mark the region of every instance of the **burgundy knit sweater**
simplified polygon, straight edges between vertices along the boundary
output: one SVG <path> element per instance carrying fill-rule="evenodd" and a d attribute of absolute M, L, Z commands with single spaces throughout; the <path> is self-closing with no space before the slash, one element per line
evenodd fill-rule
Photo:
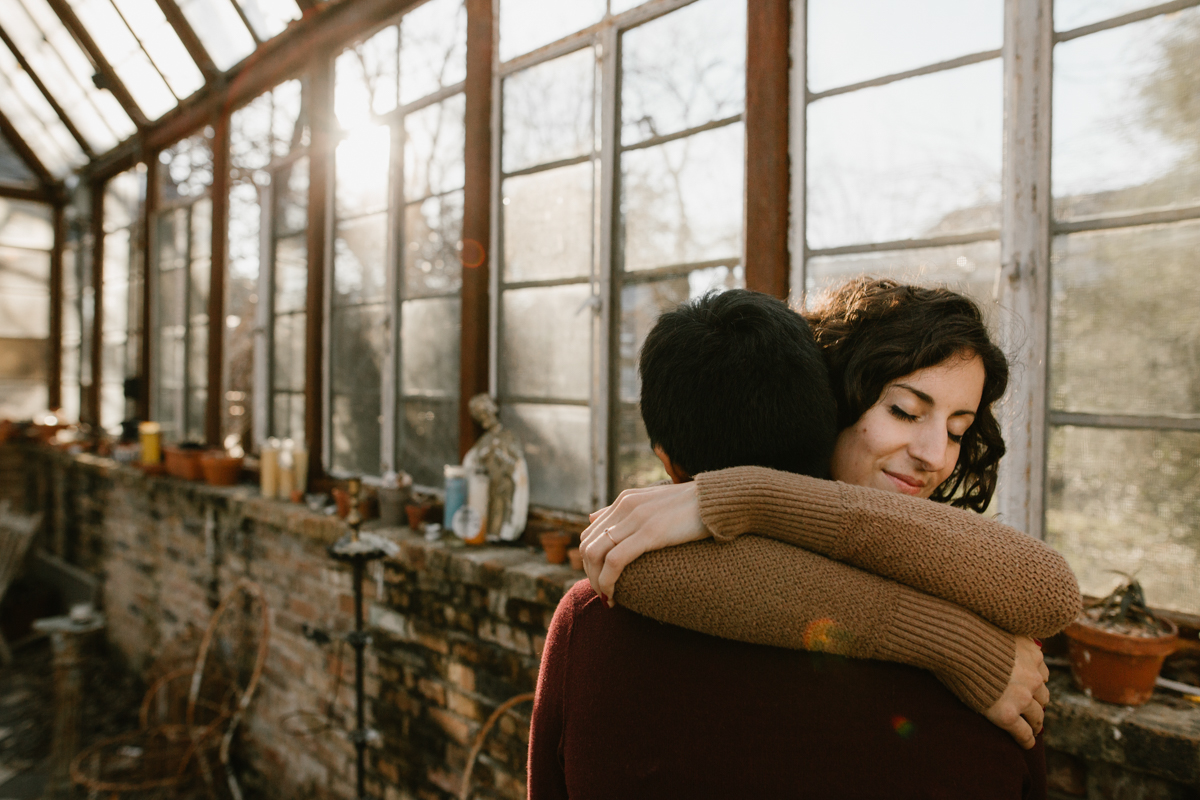
<path fill-rule="evenodd" d="M 1025 752 L 1006 733 L 960 703 L 927 672 L 911 667 L 727 641 L 662 624 L 619 607 L 608 609 L 582 580 L 559 604 L 546 640 L 530 731 L 528 788 L 530 800 L 610 800 L 775 798 L 933 800 L 1045 798 L 1045 766 L 1042 745 Z"/>

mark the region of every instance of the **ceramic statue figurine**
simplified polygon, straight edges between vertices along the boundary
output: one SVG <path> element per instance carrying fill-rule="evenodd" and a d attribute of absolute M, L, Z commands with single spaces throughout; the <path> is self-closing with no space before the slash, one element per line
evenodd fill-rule
<path fill-rule="evenodd" d="M 529 482 L 527 465 L 520 442 L 515 434 L 504 428 L 498 417 L 498 406 L 488 394 L 478 394 L 469 401 L 469 408 L 472 418 L 478 422 L 485 432 L 464 457 L 463 466 L 469 475 L 478 469 L 488 475 L 488 497 L 486 519 L 486 539 L 511 541 L 520 537 L 526 525 L 529 500 Z"/>

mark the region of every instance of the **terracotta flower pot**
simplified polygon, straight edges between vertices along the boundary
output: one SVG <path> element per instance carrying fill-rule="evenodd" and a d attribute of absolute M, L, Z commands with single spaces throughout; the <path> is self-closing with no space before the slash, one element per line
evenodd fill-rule
<path fill-rule="evenodd" d="M 409 529 L 420 532 L 431 506 L 423 503 L 419 504 L 409 503 L 404 506 Z"/>
<path fill-rule="evenodd" d="M 1142 705 L 1150 699 L 1164 659 L 1175 650 L 1178 638 L 1176 625 L 1164 620 L 1170 629 L 1169 633 L 1155 637 L 1143 637 L 1111 632 L 1079 621 L 1074 622 L 1064 631 L 1067 637 L 1072 675 L 1079 688 L 1093 698 L 1106 702 L 1127 705 Z"/>
<path fill-rule="evenodd" d="M 202 449 L 172 446 L 164 448 L 165 464 L 167 474 L 187 480 L 202 480 L 204 476 L 201 465 L 200 459 L 203 453 Z"/>
<path fill-rule="evenodd" d="M 547 561 L 552 564 L 564 564 L 567 560 L 567 547 L 572 538 L 570 534 L 559 531 L 552 531 L 541 534 L 540 539 L 541 544 L 546 554 Z"/>
<path fill-rule="evenodd" d="M 228 486 L 237 484 L 239 479 L 243 463 L 243 457 L 231 457 L 217 453 L 215 454 L 208 454 L 200 458 L 200 463 L 204 478 L 208 484 L 216 486 Z"/>
<path fill-rule="evenodd" d="M 350 500 L 348 492 L 340 487 L 333 487 L 332 493 L 336 506 L 336 513 L 339 518 L 345 518 L 349 515 L 350 507 Z"/>
<path fill-rule="evenodd" d="M 583 571 L 583 557 L 580 548 L 576 547 L 574 548 L 570 548 L 567 552 L 567 556 L 572 569 L 579 571 Z"/>

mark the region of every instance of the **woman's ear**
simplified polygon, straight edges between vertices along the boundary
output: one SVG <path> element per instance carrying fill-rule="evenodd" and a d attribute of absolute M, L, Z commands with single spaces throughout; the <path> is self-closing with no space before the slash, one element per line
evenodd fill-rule
<path fill-rule="evenodd" d="M 661 461 L 668 475 L 674 484 L 678 484 L 688 482 L 693 479 L 691 475 L 674 463 L 671 459 L 659 445 L 655 445 L 653 448 L 654 453 Z"/>

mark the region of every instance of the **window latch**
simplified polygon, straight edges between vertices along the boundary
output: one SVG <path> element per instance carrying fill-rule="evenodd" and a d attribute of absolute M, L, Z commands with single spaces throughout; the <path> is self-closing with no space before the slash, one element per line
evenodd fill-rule
<path fill-rule="evenodd" d="M 577 316 L 589 307 L 596 313 L 598 313 L 603 304 L 600 296 L 594 293 L 584 300 L 584 301 L 575 312 L 574 316 Z"/>

